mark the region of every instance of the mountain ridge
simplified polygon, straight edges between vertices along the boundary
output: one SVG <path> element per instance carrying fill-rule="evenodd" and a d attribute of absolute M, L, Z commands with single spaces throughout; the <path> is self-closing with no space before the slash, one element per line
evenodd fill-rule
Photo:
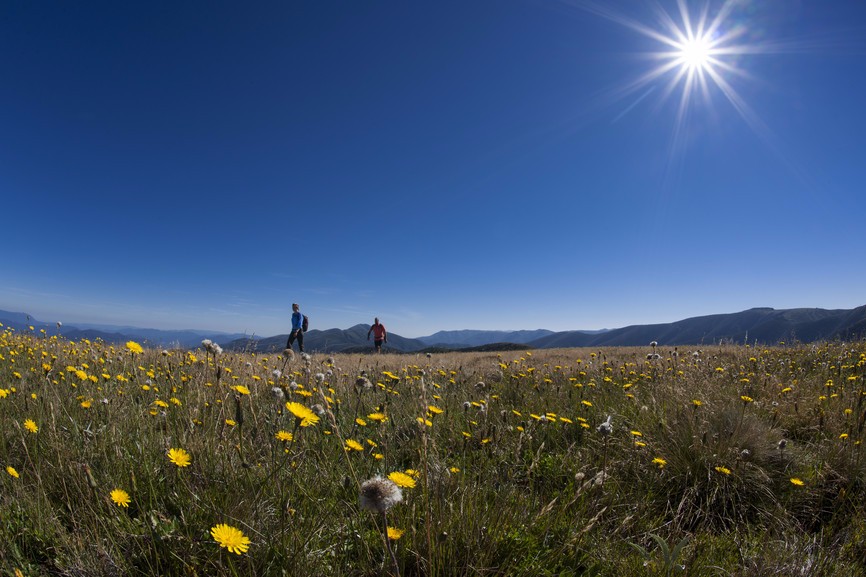
<path fill-rule="evenodd" d="M 524 348 L 554 348 L 640 346 L 654 341 L 664 346 L 701 345 L 724 343 L 775 344 L 781 342 L 810 342 L 834 340 L 854 340 L 866 338 L 866 305 L 850 309 L 832 309 L 810 308 L 780 309 L 757 307 L 734 313 L 723 313 L 686 318 L 675 322 L 628 326 L 615 329 L 554 331 L 543 329 L 509 331 L 464 329 L 438 332 L 420 338 L 408 338 L 390 332 L 384 350 L 388 352 L 409 353 L 455 350 L 504 350 Z M 18 330 L 45 331 L 46 335 L 59 334 L 72 340 L 97 339 L 112 343 L 121 343 L 131 340 L 142 341 L 151 347 L 172 346 L 183 348 L 198 348 L 204 338 L 208 338 L 230 351 L 277 352 L 285 347 L 288 334 L 267 337 L 199 330 L 166 330 L 84 323 L 77 326 L 65 326 L 38 321 L 28 314 L 0 310 L 0 323 Z M 339 352 L 356 353 L 372 350 L 372 343 L 367 340 L 368 324 L 358 324 L 346 329 L 311 330 L 305 334 L 305 349 L 312 352 L 333 353 Z"/>

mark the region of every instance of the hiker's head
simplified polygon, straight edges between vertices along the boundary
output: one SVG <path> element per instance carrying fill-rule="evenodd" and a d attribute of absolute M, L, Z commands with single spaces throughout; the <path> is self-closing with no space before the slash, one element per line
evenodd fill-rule
<path fill-rule="evenodd" d="M 379 318 L 377 317 L 375 318 L 374 319 L 374 324 L 379 324 Z"/>
<path fill-rule="evenodd" d="M 298 311 L 299 309 L 299 305 L 297 303 L 293 303 L 292 306 L 293 311 Z"/>

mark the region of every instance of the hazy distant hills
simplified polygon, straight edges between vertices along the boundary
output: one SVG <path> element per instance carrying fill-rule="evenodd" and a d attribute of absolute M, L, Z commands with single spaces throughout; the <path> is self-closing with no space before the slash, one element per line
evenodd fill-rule
<path fill-rule="evenodd" d="M 866 338 L 866 305 L 854 309 L 831 310 L 812 308 L 777 310 L 770 308 L 755 308 L 737 313 L 712 315 L 690 318 L 672 323 L 629 326 L 594 335 L 573 331 L 561 332 L 533 341 L 531 345 L 538 348 L 624 346 L 644 345 L 652 341 L 671 346 L 712 344 L 721 342 L 775 344 L 781 342 L 811 342 L 823 340 L 850 340 Z"/>
<path fill-rule="evenodd" d="M 549 330 L 539 329 L 537 330 L 502 331 L 466 330 L 440 331 L 429 336 L 416 339 L 430 346 L 461 347 L 479 346 L 499 342 L 506 342 L 518 344 L 526 344 L 557 333 Z"/>
<path fill-rule="evenodd" d="M 18 331 L 28 331 L 31 325 L 37 334 L 43 329 L 48 336 L 59 334 L 71 341 L 83 339 L 94 340 L 99 339 L 112 344 L 123 343 L 132 340 L 151 347 L 169 347 L 192 348 L 200 346 L 202 339 L 210 339 L 216 342 L 226 342 L 245 337 L 242 333 L 229 333 L 214 331 L 192 330 L 164 330 L 124 326 L 83 323 L 78 323 L 74 326 L 64 324 L 58 328 L 57 324 L 34 319 L 29 314 L 0 310 L 0 323 L 7 327 L 11 327 Z"/>
<path fill-rule="evenodd" d="M 771 308 L 754 308 L 742 312 L 694 317 L 671 323 L 629 326 L 610 330 L 592 331 L 579 330 L 556 332 L 542 329 L 534 330 L 504 331 L 464 330 L 442 331 L 412 340 L 389 332 L 386 352 L 413 352 L 459 350 L 503 350 L 529 348 L 548 348 L 642 346 L 654 341 L 663 346 L 704 345 L 723 343 L 775 344 L 781 342 L 808 342 L 838 340 L 857 340 L 866 338 L 866 305 L 853 309 L 833 310 L 810 308 L 776 310 Z M 228 350 L 268 353 L 280 351 L 286 346 L 287 334 L 258 339 L 241 334 L 191 330 L 181 331 L 166 331 L 125 326 L 99 325 L 60 326 L 59 333 L 71 340 L 86 339 L 117 343 L 133 340 L 155 347 L 197 348 L 207 337 Z M 371 352 L 372 344 L 367 338 L 368 324 L 359 324 L 347 329 L 311 330 L 305 334 L 305 349 L 310 352 L 333 352 L 354 353 Z M 23 331 L 32 325 L 37 333 L 44 328 L 48 335 L 59 334 L 57 325 L 38 321 L 23 313 L 0 311 L 0 323 Z"/>
<path fill-rule="evenodd" d="M 429 336 L 410 340 L 390 333 L 386 349 L 399 352 L 484 349 L 489 350 L 506 350 L 510 348 L 557 348 L 623 346 L 642 346 L 654 341 L 664 346 L 703 345 L 722 343 L 776 344 L 780 342 L 811 342 L 823 340 L 852 340 L 866 338 L 866 305 L 850 310 L 831 310 L 812 308 L 777 310 L 770 308 L 756 308 L 737 313 L 702 316 L 666 324 L 638 325 L 603 331 L 571 331 L 555 332 L 547 330 L 495 331 L 469 330 L 441 331 Z M 338 352 L 369 352 L 373 346 L 365 339 L 369 325 L 360 324 L 346 330 L 309 331 L 305 336 L 305 349 L 309 351 Z M 273 352 L 285 347 L 287 334 L 255 341 L 241 340 L 225 345 L 231 349 L 254 349 L 261 352 Z"/>

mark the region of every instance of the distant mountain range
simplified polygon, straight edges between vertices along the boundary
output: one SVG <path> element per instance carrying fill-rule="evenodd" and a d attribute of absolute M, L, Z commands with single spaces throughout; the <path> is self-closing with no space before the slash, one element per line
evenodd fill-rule
<path fill-rule="evenodd" d="M 69 340 L 87 339 L 92 341 L 98 339 L 112 344 L 123 343 L 133 340 L 151 347 L 166 347 L 193 348 L 200 346 L 202 339 L 210 339 L 215 342 L 228 342 L 246 337 L 244 333 L 230 333 L 200 330 L 164 330 L 114 325 L 78 323 L 74 326 L 62 324 L 59 328 L 56 323 L 48 323 L 34 319 L 30 314 L 0 310 L 0 321 L 4 326 L 11 327 L 18 331 L 30 330 L 31 325 L 37 334 L 44 329 L 47 335 L 60 335 Z"/>
<path fill-rule="evenodd" d="M 670 323 L 632 326 L 607 330 L 579 330 L 556 332 L 542 329 L 534 330 L 504 331 L 466 330 L 440 331 L 429 336 L 412 339 L 389 333 L 386 350 L 405 353 L 459 350 L 500 350 L 534 348 L 606 347 L 615 346 L 642 346 L 654 341 L 663 346 L 705 345 L 725 343 L 774 344 L 781 342 L 808 342 L 838 340 L 857 340 L 866 338 L 866 305 L 857 308 L 833 310 L 810 308 L 776 310 L 771 308 L 755 308 L 736 313 L 701 316 Z M 124 326 L 81 324 L 77 326 L 58 326 L 38 321 L 26 314 L 0 310 L 0 323 L 18 330 L 44 330 L 50 335 L 58 333 L 71 340 L 86 339 L 117 343 L 134 340 L 152 347 L 196 348 L 207 337 L 228 350 L 258 352 L 275 352 L 285 348 L 288 334 L 257 338 L 242 334 L 195 330 L 169 331 Z M 305 349 L 311 352 L 334 353 L 363 353 L 372 351 L 372 343 L 366 340 L 369 325 L 359 324 L 347 329 L 311 330 L 305 334 Z"/>

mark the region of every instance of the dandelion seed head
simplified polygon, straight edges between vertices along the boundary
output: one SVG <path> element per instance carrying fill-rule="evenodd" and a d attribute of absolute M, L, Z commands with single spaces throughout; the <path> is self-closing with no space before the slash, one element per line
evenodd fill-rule
<path fill-rule="evenodd" d="M 609 436 L 612 432 L 612 416 L 608 414 L 606 421 L 597 426 L 597 431 L 603 436 Z"/>
<path fill-rule="evenodd" d="M 367 377 L 361 376 L 356 380 L 355 385 L 356 390 L 360 393 L 369 390 L 373 387 L 372 383 Z"/>
<path fill-rule="evenodd" d="M 393 481 L 380 476 L 376 476 L 362 483 L 359 496 L 361 507 L 374 512 L 383 513 L 403 500 L 402 492 L 398 486 Z"/>

